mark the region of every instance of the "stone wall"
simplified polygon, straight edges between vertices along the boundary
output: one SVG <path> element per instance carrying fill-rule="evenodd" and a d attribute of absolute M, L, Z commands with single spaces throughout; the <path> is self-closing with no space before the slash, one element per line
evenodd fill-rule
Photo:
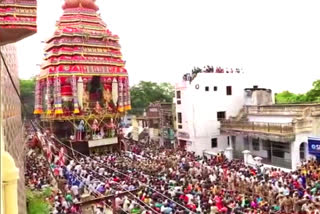
<path fill-rule="evenodd" d="M 11 154 L 15 161 L 16 166 L 18 167 L 20 172 L 18 184 L 18 198 L 19 214 L 26 214 L 26 205 L 25 182 L 24 175 L 25 149 L 24 151 L 25 145 L 23 139 L 23 127 L 21 117 L 21 105 L 18 97 L 12 85 L 3 62 L 1 58 L 0 63 L 0 96 L 0 100 L 1 106 L 0 110 L 2 114 L 0 120 L 2 124 L 5 144 L 5 150 Z M 0 46 L 0 50 L 5 60 L 11 74 L 18 89 L 19 89 L 18 69 L 17 65 L 16 50 L 14 45 L 7 45 L 5 46 Z"/>

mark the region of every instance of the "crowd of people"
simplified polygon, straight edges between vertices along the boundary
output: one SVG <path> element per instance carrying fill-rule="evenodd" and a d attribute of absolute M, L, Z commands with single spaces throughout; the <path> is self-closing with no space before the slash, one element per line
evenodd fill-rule
<path fill-rule="evenodd" d="M 113 166 L 123 170 L 130 171 L 133 176 L 139 177 L 143 177 L 143 181 L 153 188 L 147 188 L 138 196 L 161 213 L 187 213 L 191 211 L 195 213 L 310 213 L 319 213 L 320 205 L 320 181 L 318 181 L 320 174 L 320 166 L 316 161 L 311 160 L 304 164 L 299 170 L 292 172 L 287 172 L 274 168 L 268 168 L 263 166 L 257 167 L 246 166 L 242 160 L 226 160 L 222 154 L 208 158 L 203 158 L 197 157 L 193 154 L 185 151 L 176 151 L 163 148 L 151 148 L 153 145 L 135 143 L 128 147 L 139 156 L 147 158 L 133 158 L 132 162 L 126 163 L 122 162 L 119 166 Z M 187 208 L 188 210 L 165 198 L 157 193 L 160 192 Z"/>
<path fill-rule="evenodd" d="M 58 168 L 53 164 L 49 165 L 45 157 L 39 151 L 35 150 L 30 150 L 27 155 L 26 159 L 25 182 L 27 187 L 31 190 L 41 192 L 48 188 L 50 189 L 51 195 L 44 201 L 48 201 L 51 206 L 52 214 L 60 214 L 75 213 L 79 213 L 79 208 L 76 204 L 79 200 L 79 196 L 73 199 L 71 193 L 71 187 L 65 195 L 64 193 L 57 188 L 57 178 L 59 177 L 55 178 Z"/>
<path fill-rule="evenodd" d="M 127 142 L 129 153 L 115 153 L 93 154 L 89 157 L 76 155 L 75 159 L 68 158 L 64 165 L 52 163 L 51 169 L 60 186 L 61 191 L 57 192 L 54 197 L 53 213 L 80 213 L 79 202 L 84 200 L 85 196 L 97 197 L 103 195 L 113 195 L 115 199 L 115 209 L 119 213 L 139 213 L 143 214 L 160 213 L 168 214 L 205 213 L 211 214 L 220 213 L 238 214 L 247 213 L 320 213 L 320 165 L 315 161 L 309 161 L 298 170 L 293 172 L 287 172 L 274 168 L 246 166 L 242 160 L 228 160 L 221 154 L 209 157 L 199 157 L 189 152 L 178 149 L 167 149 L 154 143 L 146 142 Z M 43 185 L 49 184 L 48 171 L 43 164 L 41 158 L 32 156 L 27 162 L 26 176 L 28 185 L 41 189 Z M 95 214 L 105 213 L 106 208 L 112 204 L 107 201 L 95 207 Z M 123 191 L 130 191 L 132 194 L 120 195 Z"/>

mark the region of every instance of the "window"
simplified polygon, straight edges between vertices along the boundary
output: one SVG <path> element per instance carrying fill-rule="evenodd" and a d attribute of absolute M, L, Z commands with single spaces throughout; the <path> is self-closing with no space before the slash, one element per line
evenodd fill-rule
<path fill-rule="evenodd" d="M 221 112 L 217 112 L 217 120 L 220 121 L 226 119 L 226 115 L 225 111 Z"/>
<path fill-rule="evenodd" d="M 275 142 L 271 142 L 272 144 L 272 156 L 280 158 L 285 158 L 286 153 L 290 155 L 290 147 L 289 145 L 291 144 L 287 144 Z"/>
<path fill-rule="evenodd" d="M 263 150 L 267 150 L 265 151 L 271 150 L 271 148 L 270 141 L 266 140 L 262 140 L 262 146 Z"/>
<path fill-rule="evenodd" d="M 177 99 L 181 99 L 181 91 L 177 91 L 176 94 Z"/>
<path fill-rule="evenodd" d="M 181 104 L 181 100 L 177 100 L 177 104 Z"/>
<path fill-rule="evenodd" d="M 226 88 L 226 92 L 228 96 L 232 95 L 232 86 L 227 86 Z"/>
<path fill-rule="evenodd" d="M 215 91 L 219 90 L 218 89 L 217 85 L 216 87 L 215 85 L 213 89 L 215 90 L 213 91 Z"/>
<path fill-rule="evenodd" d="M 184 127 L 182 125 L 178 125 L 178 129 L 182 129 Z"/>
<path fill-rule="evenodd" d="M 299 150 L 300 152 L 300 160 L 305 160 L 305 147 L 306 143 L 302 143 L 300 146 Z"/>
<path fill-rule="evenodd" d="M 249 139 L 247 136 L 243 138 L 244 142 L 244 150 L 250 150 L 249 145 Z"/>
<path fill-rule="evenodd" d="M 217 138 L 212 138 L 211 141 L 211 148 L 216 148 L 217 146 Z"/>
<path fill-rule="evenodd" d="M 259 139 L 257 138 L 253 138 L 252 141 L 252 146 L 254 151 L 259 151 L 260 150 L 260 146 Z"/>
<path fill-rule="evenodd" d="M 205 91 L 209 91 L 209 87 L 207 85 L 205 88 Z"/>
<path fill-rule="evenodd" d="M 182 113 L 180 112 L 178 112 L 178 123 L 182 123 Z"/>

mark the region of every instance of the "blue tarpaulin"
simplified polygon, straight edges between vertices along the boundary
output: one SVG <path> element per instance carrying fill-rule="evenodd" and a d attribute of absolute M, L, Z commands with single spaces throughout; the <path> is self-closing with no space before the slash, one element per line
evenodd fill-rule
<path fill-rule="evenodd" d="M 310 137 L 308 139 L 308 148 L 309 154 L 315 155 L 316 156 L 320 156 L 320 138 L 316 138 Z"/>

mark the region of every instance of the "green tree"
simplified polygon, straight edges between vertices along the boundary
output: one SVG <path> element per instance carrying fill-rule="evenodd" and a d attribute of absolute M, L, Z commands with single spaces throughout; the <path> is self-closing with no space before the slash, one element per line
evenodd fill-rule
<path fill-rule="evenodd" d="M 31 117 L 33 112 L 34 104 L 34 99 L 35 82 L 36 82 L 35 78 L 31 78 L 33 79 L 28 79 L 26 80 L 20 79 L 20 91 L 22 100 L 26 108 L 25 116 L 27 117 Z"/>
<path fill-rule="evenodd" d="M 313 82 L 313 88 L 306 93 L 306 97 L 307 101 L 312 102 L 320 102 L 320 80 L 316 80 L 318 81 Z"/>
<path fill-rule="evenodd" d="M 131 87 L 130 91 L 131 99 L 131 103 L 132 109 L 130 113 L 138 115 L 141 115 L 146 107 L 151 103 L 158 101 L 165 102 L 172 102 L 174 95 L 174 87 L 169 83 L 158 83 L 146 81 L 141 81 L 140 83 Z"/>
<path fill-rule="evenodd" d="M 318 81 L 313 82 L 313 88 L 306 93 L 304 94 L 295 94 L 288 91 L 286 91 L 276 94 L 276 103 L 280 103 L 278 104 L 285 103 L 295 103 L 314 102 L 320 102 L 320 80 L 316 80 Z"/>
<path fill-rule="evenodd" d="M 50 212 L 50 205 L 46 199 L 50 197 L 52 192 L 50 188 L 48 188 L 41 191 L 31 191 L 29 188 L 27 191 L 27 205 L 28 214 L 49 214 Z"/>
<path fill-rule="evenodd" d="M 296 97 L 297 95 L 288 91 L 286 91 L 276 94 L 276 102 L 279 103 L 289 103 L 294 102 L 296 101 Z"/>

